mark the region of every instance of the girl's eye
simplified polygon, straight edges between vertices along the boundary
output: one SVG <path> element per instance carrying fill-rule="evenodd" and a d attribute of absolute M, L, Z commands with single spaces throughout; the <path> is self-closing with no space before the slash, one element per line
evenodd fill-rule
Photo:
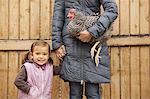
<path fill-rule="evenodd" d="M 47 53 L 42 54 L 45 55 L 47 55 Z"/>
<path fill-rule="evenodd" d="M 36 53 L 36 55 L 40 55 L 40 53 Z"/>

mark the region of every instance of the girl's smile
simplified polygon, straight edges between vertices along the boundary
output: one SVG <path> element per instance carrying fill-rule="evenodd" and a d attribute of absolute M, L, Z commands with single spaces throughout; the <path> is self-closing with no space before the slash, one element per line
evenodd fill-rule
<path fill-rule="evenodd" d="M 33 50 L 32 57 L 33 57 L 33 61 L 39 65 L 43 65 L 47 63 L 49 58 L 49 50 L 48 46 L 43 46 L 45 47 L 41 46 L 35 46 Z"/>

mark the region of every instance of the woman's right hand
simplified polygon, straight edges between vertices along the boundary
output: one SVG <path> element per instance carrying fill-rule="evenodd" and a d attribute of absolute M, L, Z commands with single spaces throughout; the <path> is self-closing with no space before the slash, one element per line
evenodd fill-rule
<path fill-rule="evenodd" d="M 92 37 L 91 33 L 86 30 L 82 31 L 79 33 L 78 39 L 83 42 L 90 42 L 90 41 Z"/>
<path fill-rule="evenodd" d="M 58 48 L 55 52 L 57 57 L 62 60 L 63 57 L 65 56 L 66 52 L 64 45 L 62 45 L 62 46 Z"/>

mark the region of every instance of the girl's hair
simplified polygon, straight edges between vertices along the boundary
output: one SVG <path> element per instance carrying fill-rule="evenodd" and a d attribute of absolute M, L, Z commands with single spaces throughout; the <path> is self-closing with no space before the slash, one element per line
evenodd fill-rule
<path fill-rule="evenodd" d="M 23 60 L 22 63 L 29 62 L 33 62 L 33 60 L 31 58 L 31 53 L 33 53 L 35 46 L 39 46 L 43 47 L 48 46 L 49 53 L 51 53 L 51 49 L 49 44 L 46 42 L 42 40 L 38 40 L 40 41 L 37 41 L 33 43 L 32 42 L 31 48 L 25 55 Z M 53 64 L 53 61 L 51 57 L 49 57 L 49 63 Z"/>

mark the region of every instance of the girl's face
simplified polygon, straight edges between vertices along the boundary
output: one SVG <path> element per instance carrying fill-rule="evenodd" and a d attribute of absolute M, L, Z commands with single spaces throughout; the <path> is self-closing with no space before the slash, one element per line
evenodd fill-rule
<path fill-rule="evenodd" d="M 32 56 L 33 62 L 37 63 L 39 65 L 43 65 L 47 63 L 49 58 L 49 50 L 48 46 L 35 46 L 33 49 Z"/>

